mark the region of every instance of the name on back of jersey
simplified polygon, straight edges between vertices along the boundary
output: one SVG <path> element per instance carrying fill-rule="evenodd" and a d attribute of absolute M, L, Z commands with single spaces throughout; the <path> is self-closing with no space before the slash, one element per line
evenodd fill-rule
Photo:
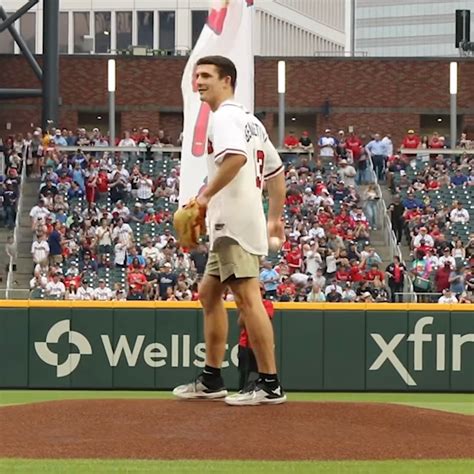
<path fill-rule="evenodd" d="M 245 131 L 245 137 L 247 142 L 249 142 L 252 138 L 253 137 L 259 137 L 263 143 L 266 139 L 266 133 L 262 127 L 257 123 L 253 122 L 247 122 L 244 129 Z"/>

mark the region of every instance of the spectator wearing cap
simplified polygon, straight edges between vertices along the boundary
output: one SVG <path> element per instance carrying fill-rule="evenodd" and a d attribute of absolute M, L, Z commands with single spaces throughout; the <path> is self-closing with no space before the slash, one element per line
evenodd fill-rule
<path fill-rule="evenodd" d="M 116 202 L 115 206 L 112 210 L 112 215 L 117 214 L 119 218 L 121 218 L 126 224 L 129 220 L 130 214 L 130 210 L 125 204 L 122 200 L 120 200 Z"/>
<path fill-rule="evenodd" d="M 383 181 L 385 177 L 385 167 L 388 156 L 388 152 L 387 145 L 381 139 L 380 134 L 376 133 L 372 141 L 371 141 L 366 145 L 365 149 L 369 155 L 371 157 L 375 173 L 379 181 Z"/>
<path fill-rule="evenodd" d="M 157 295 L 160 300 L 166 301 L 168 288 L 170 288 L 174 291 L 176 288 L 177 282 L 177 278 L 176 274 L 172 272 L 172 266 L 169 262 L 165 262 L 158 274 L 158 290 Z"/>
<path fill-rule="evenodd" d="M 64 138 L 60 129 L 56 129 L 55 133 L 52 140 L 55 145 L 58 146 L 68 146 L 67 140 Z"/>
<path fill-rule="evenodd" d="M 93 288 L 89 286 L 89 280 L 84 278 L 82 280 L 82 284 L 79 286 L 77 291 L 79 296 L 81 300 L 85 300 L 89 301 L 94 299 L 94 290 Z"/>
<path fill-rule="evenodd" d="M 337 145 L 336 140 L 331 134 L 331 129 L 326 129 L 324 135 L 321 136 L 318 141 L 319 153 L 320 158 L 333 158 L 335 154 L 335 150 Z"/>
<path fill-rule="evenodd" d="M 36 226 L 38 219 L 44 219 L 48 214 L 49 216 L 50 212 L 46 207 L 44 204 L 44 200 L 43 199 L 39 199 L 37 205 L 34 206 L 31 210 L 29 214 L 30 215 L 32 228 Z"/>
<path fill-rule="evenodd" d="M 408 129 L 407 133 L 402 142 L 402 148 L 411 149 L 415 150 L 419 148 L 421 142 L 419 136 L 414 133 L 416 132 L 412 129 Z M 405 155 L 409 160 L 415 158 L 416 156 L 416 152 L 410 153 L 412 152 L 406 152 Z"/>
<path fill-rule="evenodd" d="M 45 234 L 40 232 L 37 234 L 37 238 L 32 244 L 31 251 L 33 262 L 36 264 L 45 264 L 48 260 L 50 249 Z"/>
<path fill-rule="evenodd" d="M 419 230 L 419 234 L 414 237 L 413 242 L 413 247 L 416 249 L 420 247 L 422 240 L 424 244 L 424 245 L 428 247 L 433 248 L 434 246 L 434 241 L 432 237 L 428 232 L 427 228 L 423 226 Z"/>

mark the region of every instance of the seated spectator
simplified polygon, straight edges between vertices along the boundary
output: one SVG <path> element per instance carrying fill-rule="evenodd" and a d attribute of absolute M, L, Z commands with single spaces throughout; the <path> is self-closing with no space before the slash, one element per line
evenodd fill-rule
<path fill-rule="evenodd" d="M 46 284 L 45 291 L 47 296 L 57 299 L 64 299 L 65 293 L 66 291 L 64 283 L 60 279 L 62 275 L 60 273 L 56 272 L 53 277 L 51 281 Z"/>
<path fill-rule="evenodd" d="M 459 223 L 466 224 L 469 220 L 470 218 L 469 213 L 465 208 L 464 210 L 463 205 L 461 202 L 457 202 L 456 207 L 451 211 L 450 216 L 450 221 L 453 223 Z"/>
<path fill-rule="evenodd" d="M 453 292 L 449 289 L 444 289 L 443 292 L 442 296 L 438 299 L 438 303 L 445 304 L 453 304 L 458 303 L 458 300 Z"/>

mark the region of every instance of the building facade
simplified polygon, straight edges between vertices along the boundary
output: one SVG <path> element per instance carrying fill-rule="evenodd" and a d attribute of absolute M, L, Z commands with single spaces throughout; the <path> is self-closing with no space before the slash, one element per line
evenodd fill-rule
<path fill-rule="evenodd" d="M 449 59 L 399 58 L 322 58 L 287 58 L 286 131 L 292 130 L 298 134 L 307 129 L 313 139 L 324 133 L 325 128 L 349 130 L 352 126 L 361 137 L 367 137 L 376 132 L 391 134 L 397 146 L 411 127 L 421 134 L 431 134 L 436 131 L 445 136 L 449 135 L 450 96 L 449 91 Z M 182 99 L 180 83 L 187 57 L 118 57 L 117 64 L 116 114 L 117 133 L 136 127 L 147 127 L 154 133 L 163 127 L 175 141 L 182 129 Z M 97 126 L 106 134 L 108 129 L 107 56 L 63 55 L 60 59 L 60 88 L 58 92 L 61 99 L 59 126 L 74 129 L 80 126 L 90 129 Z M 255 110 L 263 120 L 276 144 L 278 133 L 277 59 L 260 57 L 255 59 Z M 0 137 L 27 131 L 41 123 L 41 99 L 2 100 L 0 108 Z M 474 60 L 462 57 L 459 61 L 458 105 L 459 131 L 467 130 L 470 140 L 474 138 Z M 38 87 L 38 80 L 24 58 L 19 55 L 0 56 L 0 87 Z M 427 80 L 426 69 L 432 71 Z"/>
<path fill-rule="evenodd" d="M 60 0 L 59 40 L 60 54 L 114 54 L 130 50 L 135 46 L 141 55 L 180 54 L 185 55 L 193 48 L 206 21 L 209 8 L 222 0 Z M 255 0 L 255 20 L 254 24 L 255 54 L 265 56 L 292 56 L 343 55 L 346 45 L 345 29 L 347 10 L 347 0 Z M 38 54 L 43 53 L 42 36 L 43 2 L 41 1 L 15 23 L 31 50 Z M 20 53 L 19 49 L 7 31 L 0 34 L 0 54 Z M 8 13 L 14 12 L 24 4 L 24 0 L 3 0 L 2 5 Z"/>
<path fill-rule="evenodd" d="M 455 10 L 460 9 L 471 10 L 471 30 L 474 35 L 474 0 L 356 0 L 355 19 L 355 41 L 356 49 L 364 52 L 369 56 L 385 57 L 390 56 L 398 56 L 409 57 L 414 56 L 437 57 L 459 56 L 459 51 L 455 47 Z"/>

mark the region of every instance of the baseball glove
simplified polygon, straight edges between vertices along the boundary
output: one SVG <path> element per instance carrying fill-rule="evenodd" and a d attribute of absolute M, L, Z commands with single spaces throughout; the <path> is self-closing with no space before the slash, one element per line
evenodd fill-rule
<path fill-rule="evenodd" d="M 198 245 L 199 237 L 206 234 L 206 226 L 205 222 L 206 212 L 206 208 L 198 204 L 195 198 L 193 198 L 184 206 L 180 208 L 175 212 L 173 222 L 178 238 L 180 245 L 184 247 L 194 248 Z"/>

